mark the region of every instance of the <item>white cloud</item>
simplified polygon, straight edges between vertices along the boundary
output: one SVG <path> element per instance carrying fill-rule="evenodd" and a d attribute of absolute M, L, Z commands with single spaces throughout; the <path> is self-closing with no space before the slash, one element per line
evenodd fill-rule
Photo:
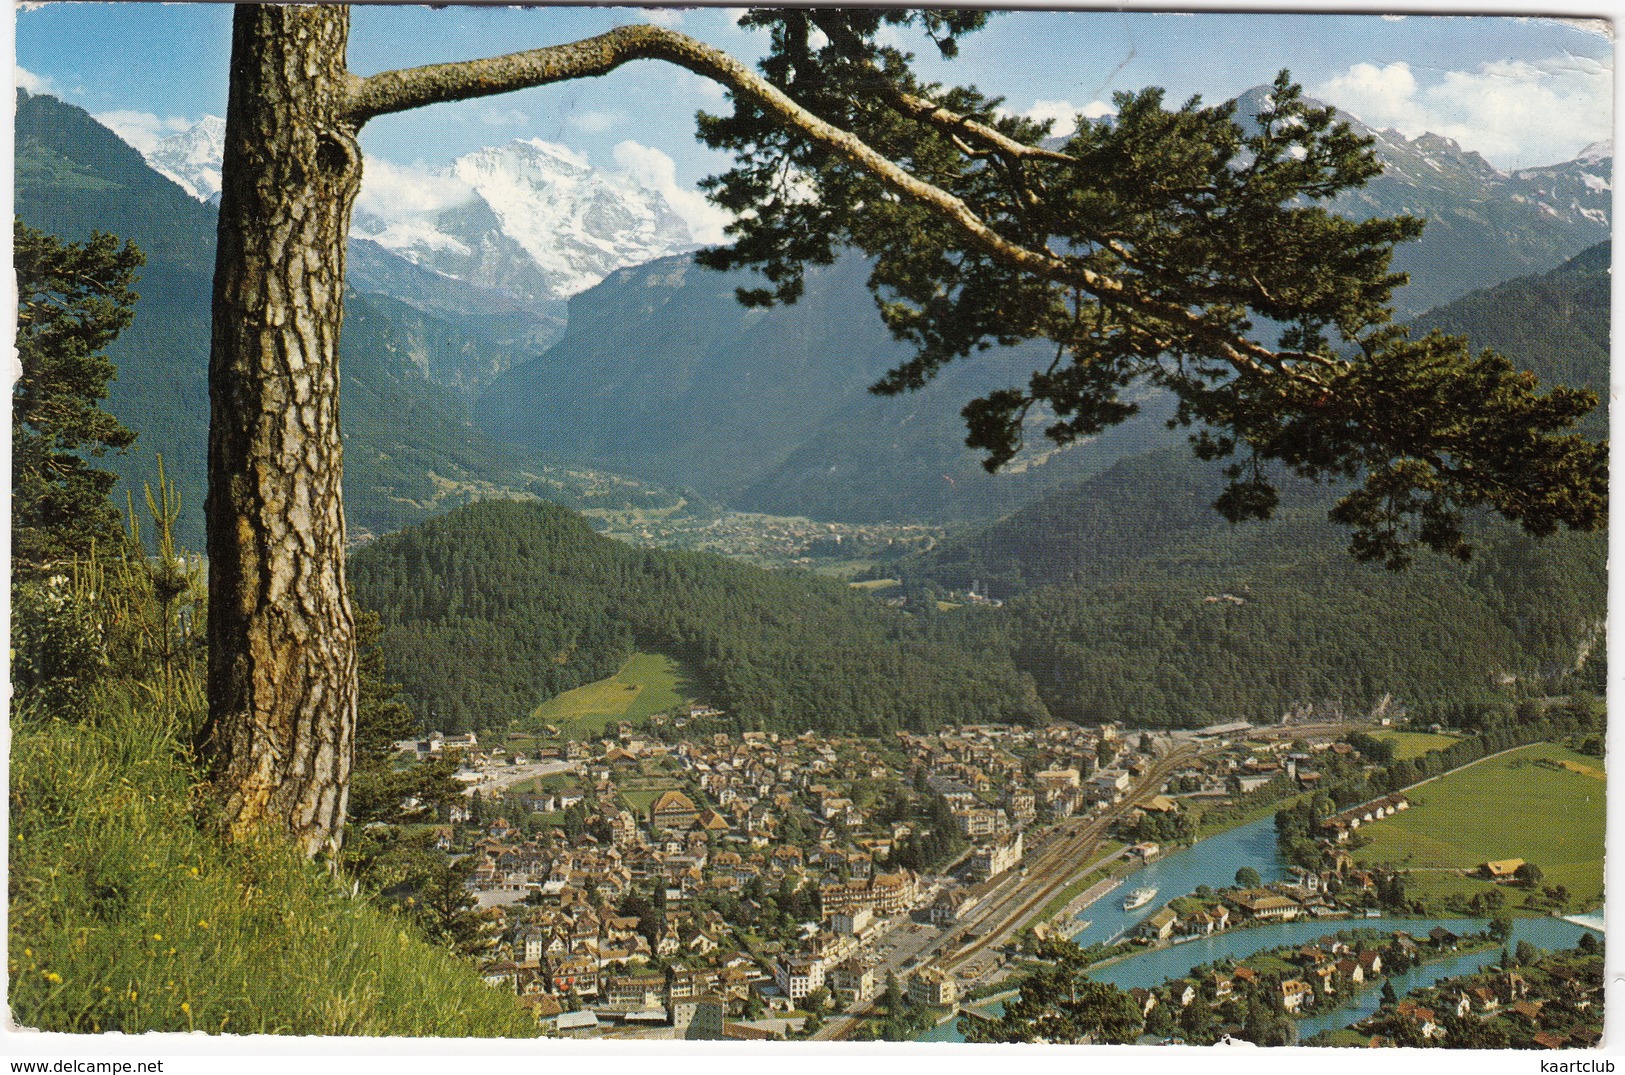
<path fill-rule="evenodd" d="M 113 131 L 127 143 L 144 154 L 149 153 L 160 140 L 190 129 L 197 121 L 180 117 L 160 117 L 152 113 L 130 110 L 115 110 L 94 114 L 93 118 Z"/>
<path fill-rule="evenodd" d="M 682 24 L 684 16 L 681 10 L 669 8 L 641 8 L 638 13 L 650 23 L 669 28 L 674 28 Z"/>
<path fill-rule="evenodd" d="M 1096 119 L 1115 114 L 1115 109 L 1110 105 L 1098 99 L 1082 106 L 1063 100 L 1050 100 L 1040 99 L 1035 101 L 1032 107 L 1018 114 L 1025 118 L 1036 121 L 1052 121 L 1052 136 L 1067 137 L 1077 131 L 1076 117 L 1081 114 L 1088 119 Z M 1005 115 L 1013 114 L 1001 109 Z"/>
<path fill-rule="evenodd" d="M 31 72 L 19 65 L 14 67 L 15 73 L 16 85 L 31 94 L 44 94 L 59 95 L 54 83 L 49 77 L 38 75 Z"/>
<path fill-rule="evenodd" d="M 618 111 L 585 111 L 570 114 L 565 121 L 572 127 L 589 133 L 601 133 L 619 124 L 627 118 L 626 114 Z"/>
<path fill-rule="evenodd" d="M 1394 128 L 1406 133 L 1425 121 L 1425 111 L 1416 99 L 1418 84 L 1408 63 L 1397 62 L 1380 66 L 1368 63 L 1355 64 L 1345 75 L 1337 76 L 1314 90 L 1314 94 L 1351 113 L 1369 125 L 1380 128 Z"/>
<path fill-rule="evenodd" d="M 614 159 L 627 176 L 644 186 L 660 193 L 687 224 L 695 241 L 710 244 L 726 242 L 724 227 L 733 220 L 730 214 L 713 205 L 699 192 L 684 188 L 676 182 L 675 164 L 671 157 L 660 150 L 628 140 L 618 144 L 613 151 Z"/>
<path fill-rule="evenodd" d="M 1584 145 L 1611 137 L 1613 127 L 1611 63 L 1567 54 L 1533 62 L 1521 60 L 1493 61 L 1473 69 L 1428 73 L 1422 78 L 1405 63 L 1358 65 L 1310 91 L 1372 126 L 1396 129 L 1411 139 L 1428 131 L 1451 138 L 1505 169 L 1548 164 L 1572 158 Z"/>
<path fill-rule="evenodd" d="M 484 124 L 490 126 L 525 126 L 531 122 L 531 117 L 526 113 L 518 109 L 499 109 L 494 107 L 485 109 L 480 115 L 480 121 Z"/>
<path fill-rule="evenodd" d="M 910 51 L 910 43 L 897 25 L 887 23 L 881 26 L 874 36 L 875 42 L 879 45 L 904 51 Z"/>
<path fill-rule="evenodd" d="M 381 158 L 368 156 L 364 161 L 363 181 L 356 207 L 359 213 L 366 213 L 388 222 L 401 222 L 431 217 L 447 209 L 469 203 L 476 197 L 473 189 L 443 169 L 433 169 L 424 164 L 398 165 Z"/>

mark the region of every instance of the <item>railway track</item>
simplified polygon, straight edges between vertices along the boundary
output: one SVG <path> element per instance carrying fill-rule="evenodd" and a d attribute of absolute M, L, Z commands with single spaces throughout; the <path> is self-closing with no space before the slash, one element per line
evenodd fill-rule
<path fill-rule="evenodd" d="M 1092 859 L 1109 827 L 1131 808 L 1158 793 L 1170 774 L 1200 754 L 1193 746 L 1179 747 L 1158 761 L 1136 782 L 1122 802 L 1100 817 L 1075 823 L 1063 821 L 1040 853 L 1027 861 L 1028 873 L 1023 883 L 996 898 L 963 928 L 977 936 L 970 943 L 944 958 L 943 965 L 950 970 L 964 965 L 982 952 L 1009 937 L 1036 911 L 1041 908 Z"/>

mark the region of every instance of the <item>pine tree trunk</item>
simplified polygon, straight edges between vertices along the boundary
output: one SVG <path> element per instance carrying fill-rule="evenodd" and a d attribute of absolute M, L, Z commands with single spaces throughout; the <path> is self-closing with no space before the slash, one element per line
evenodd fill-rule
<path fill-rule="evenodd" d="M 210 376 L 212 406 L 207 510 L 209 567 L 209 721 L 202 747 L 234 838 L 259 830 L 290 834 L 310 856 L 339 841 L 346 807 L 356 707 L 356 672 L 352 614 L 345 583 L 338 355 L 346 236 L 362 168 L 353 129 L 343 117 L 348 12 L 344 7 L 241 5 L 236 9 L 218 238 Z"/>

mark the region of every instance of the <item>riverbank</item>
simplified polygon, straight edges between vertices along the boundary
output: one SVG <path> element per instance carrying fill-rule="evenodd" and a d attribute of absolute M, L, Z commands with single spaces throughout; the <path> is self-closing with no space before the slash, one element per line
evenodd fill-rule
<path fill-rule="evenodd" d="M 1102 848 L 1103 853 L 1082 868 L 1084 872 L 1065 886 L 1030 920 L 1034 923 L 1059 924 L 1061 919 L 1071 919 L 1121 882 L 1121 877 L 1132 870 L 1117 871 L 1109 865 L 1121 859 L 1126 845 L 1110 840 Z M 1109 881 L 1116 882 L 1098 892 L 1093 890 Z"/>
<path fill-rule="evenodd" d="M 1151 989 L 1167 981 L 1188 976 L 1193 967 L 1237 960 L 1267 949 L 1308 943 L 1330 932 L 1325 921 L 1297 921 L 1206 937 L 1164 948 L 1145 950 L 1091 966 L 1087 977 L 1125 989 Z M 1468 952 L 1455 951 L 1389 977 L 1399 995 L 1449 977 L 1471 973 L 1500 958 L 1502 946 L 1494 945 Z M 1327 1030 L 1341 1029 L 1374 1013 L 1381 1004 L 1381 985 L 1343 998 L 1342 1003 L 1296 1021 L 1301 1040 Z M 1553 918 L 1516 919 L 1507 945 L 1525 941 L 1547 950 L 1572 948 L 1582 934 L 1599 930 L 1566 920 Z M 1361 925 L 1388 931 L 1401 930 L 1421 937 L 1437 926 L 1465 933 L 1462 919 L 1385 918 L 1360 920 Z M 917 1041 L 963 1041 L 951 1020 Z M 990 996 L 966 1005 L 996 1015 L 1003 1010 L 1002 1001 Z M 1488 920 L 1466 920 L 1473 931 L 1483 931 Z"/>

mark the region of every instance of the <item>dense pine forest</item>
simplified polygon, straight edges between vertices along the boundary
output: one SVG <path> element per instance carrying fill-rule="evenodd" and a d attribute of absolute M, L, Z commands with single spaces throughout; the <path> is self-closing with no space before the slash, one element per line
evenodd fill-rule
<path fill-rule="evenodd" d="M 1329 487 L 1285 479 L 1278 517 L 1266 523 L 1227 525 L 1210 506 L 1224 485 L 1219 466 L 1197 462 L 1185 449 L 1171 448 L 1122 461 L 1102 474 L 1051 494 L 990 526 L 964 533 L 894 569 L 917 607 L 977 585 L 979 594 L 1008 600 L 1004 608 L 942 622 L 946 629 L 982 636 L 1035 678 L 1047 707 L 1059 718 L 1190 726 L 1227 719 L 1275 719 L 1295 706 L 1310 705 L 1351 714 L 1365 712 L 1388 695 L 1406 707 L 1505 699 L 1509 692 L 1558 690 L 1570 672 L 1595 677 L 1606 610 L 1606 535 L 1563 533 L 1539 542 L 1505 525 L 1479 521 L 1471 563 L 1428 555 L 1399 575 L 1350 559 L 1346 534 L 1324 518 L 1336 493 Z M 1470 294 L 1419 319 L 1415 328 L 1466 334 L 1551 382 L 1603 390 L 1608 381 L 1609 245 L 1604 243 L 1551 271 Z M 1607 424 L 1601 407 L 1586 422 L 1594 433 Z"/>
<path fill-rule="evenodd" d="M 608 676 L 636 649 L 665 653 L 695 668 L 712 703 L 728 711 L 725 725 L 742 729 L 843 731 L 870 734 L 973 720 L 1033 721 L 1046 716 L 1032 683 L 1004 658 L 933 638 L 919 623 L 840 583 L 796 572 L 771 573 L 713 556 L 631 548 L 595 534 L 579 516 L 554 505 L 488 501 L 380 539 L 352 557 L 350 578 L 359 603 L 381 615 L 385 653 L 420 716 L 445 731 L 502 727 L 524 720 L 538 703 L 562 691 Z"/>
<path fill-rule="evenodd" d="M 1541 545 L 1501 528 L 1488 535 L 1470 566 L 1430 556 L 1401 576 L 1350 561 L 1338 536 L 1313 512 L 1297 512 L 1259 528 L 1216 532 L 1171 548 L 1100 586 L 1056 585 L 1021 596 L 1002 609 L 1012 659 L 1037 679 L 1043 697 L 1057 717 L 1089 721 L 1121 719 L 1136 725 L 1197 725 L 1225 719 L 1274 719 L 1304 703 L 1350 716 L 1367 713 L 1387 695 L 1406 707 L 1456 700 L 1505 699 L 1509 690 L 1546 691 L 1600 635 L 1606 589 L 1606 540 L 1598 535 L 1561 535 Z"/>

